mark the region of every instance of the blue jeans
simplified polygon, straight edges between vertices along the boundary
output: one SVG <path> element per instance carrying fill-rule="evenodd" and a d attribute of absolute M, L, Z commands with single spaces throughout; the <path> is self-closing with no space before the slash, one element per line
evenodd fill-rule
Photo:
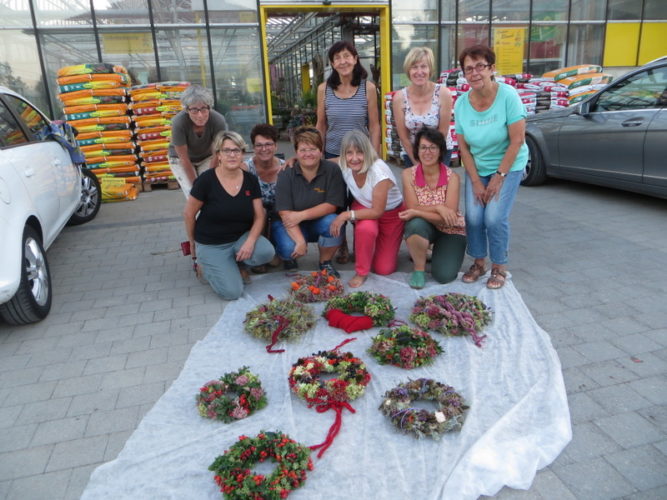
<path fill-rule="evenodd" d="M 523 173 L 522 171 L 509 172 L 503 183 L 500 193 L 497 198 L 492 199 L 486 206 L 477 202 L 474 196 L 470 178 L 466 175 L 465 198 L 465 215 L 467 239 L 467 252 L 471 257 L 478 259 L 487 258 L 487 246 L 492 264 L 505 265 L 508 261 L 510 230 L 509 217 Z M 485 186 L 488 184 L 493 175 L 479 178 Z"/>
<path fill-rule="evenodd" d="M 320 218 L 302 222 L 299 227 L 307 243 L 308 242 L 317 242 L 320 247 L 335 247 L 340 246 L 343 240 L 344 230 L 344 226 L 338 237 L 333 237 L 329 231 L 330 225 L 338 214 L 329 214 Z M 296 245 L 287 232 L 281 220 L 273 221 L 271 228 L 273 240 L 275 241 L 277 255 L 283 260 L 292 260 L 291 256 Z"/>
<path fill-rule="evenodd" d="M 235 256 L 238 251 L 250 233 L 246 232 L 235 242 L 216 245 L 211 245 L 196 243 L 198 264 L 202 267 L 203 275 L 217 294 L 225 300 L 235 300 L 243 294 L 243 282 Z M 273 246 L 264 236 L 260 236 L 256 242 L 254 250 L 250 258 L 242 262 L 249 266 L 257 266 L 265 264 L 271 260 L 275 254 Z"/>

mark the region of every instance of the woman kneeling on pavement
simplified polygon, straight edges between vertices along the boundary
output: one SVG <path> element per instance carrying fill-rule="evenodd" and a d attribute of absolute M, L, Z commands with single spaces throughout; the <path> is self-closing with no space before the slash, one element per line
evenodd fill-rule
<path fill-rule="evenodd" d="M 420 162 L 415 166 L 404 170 L 402 176 L 405 202 L 407 209 L 399 213 L 399 217 L 406 222 L 405 237 L 408 249 L 415 268 L 409 280 L 410 287 L 417 289 L 424 288 L 426 280 L 425 276 L 426 256 L 429 245 L 433 244 L 431 271 L 433 278 L 440 283 L 447 283 L 455 280 L 463 260 L 466 244 L 464 219 L 458 208 L 460 183 L 459 176 L 440 161 L 446 146 L 445 138 L 438 130 L 426 127 L 417 133 L 413 147 L 414 157 Z"/>
<path fill-rule="evenodd" d="M 404 223 L 398 216 L 399 212 L 405 209 L 401 192 L 397 185 L 396 180 L 389 166 L 378 157 L 367 136 L 360 131 L 354 130 L 346 133 L 342 140 L 340 162 L 344 179 L 353 198 L 351 209 L 340 213 L 331 225 L 331 233 L 335 236 L 340 235 L 348 220 L 354 223 L 355 276 L 348 283 L 351 288 L 362 286 L 372 268 L 378 275 L 388 275 L 396 270 L 398 253 L 402 238 Z"/>
<path fill-rule="evenodd" d="M 279 174 L 276 187 L 276 209 L 281 219 L 273 222 L 271 229 L 278 254 L 283 261 L 285 270 L 298 268 L 296 259 L 307 254 L 307 242 L 318 242 L 319 256 L 319 269 L 325 269 L 331 274 L 338 276 L 338 272 L 332 267 L 331 260 L 342 241 L 342 234 L 335 236 L 330 232 L 330 225 L 336 217 L 336 212 L 341 210 L 345 203 L 345 184 L 339 167 L 335 163 L 322 159 L 323 141 L 317 129 L 309 127 L 301 127 L 295 131 L 293 139 L 297 160 L 293 168 L 288 168 Z"/>
<path fill-rule="evenodd" d="M 239 267 L 262 265 L 270 261 L 276 252 L 271 244 L 262 234 L 265 218 L 258 178 L 242 169 L 245 144 L 241 136 L 235 132 L 225 131 L 217 135 L 213 142 L 213 168 L 204 172 L 196 179 L 186 203 L 184 214 L 185 225 L 193 256 L 206 279 L 217 294 L 225 300 L 239 299 L 243 292 L 244 281 Z"/>

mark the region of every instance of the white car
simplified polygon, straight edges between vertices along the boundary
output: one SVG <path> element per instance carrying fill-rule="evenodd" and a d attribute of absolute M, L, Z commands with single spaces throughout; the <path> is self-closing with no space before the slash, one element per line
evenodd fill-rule
<path fill-rule="evenodd" d="M 73 161 L 67 148 L 63 146 L 49 133 L 52 129 L 50 120 L 34 106 L 19 95 L 0 86 L 0 315 L 7 323 L 17 325 L 35 322 L 45 318 L 50 311 L 52 298 L 51 280 L 46 252 L 66 224 L 80 224 L 93 219 L 99 210 L 102 195 L 96 177 Z"/>

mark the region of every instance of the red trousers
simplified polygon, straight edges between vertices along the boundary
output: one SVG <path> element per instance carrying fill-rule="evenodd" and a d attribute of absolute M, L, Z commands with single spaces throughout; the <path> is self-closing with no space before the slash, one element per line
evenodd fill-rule
<path fill-rule="evenodd" d="M 385 211 L 379 219 L 369 220 L 357 220 L 354 224 L 354 238 L 355 270 L 358 275 L 365 276 L 373 270 L 376 274 L 383 275 L 391 274 L 396 270 L 398 254 L 403 237 L 404 222 L 397 217 L 400 211 L 405 210 L 405 206 L 403 204 L 392 210 Z M 355 200 L 350 207 L 354 210 L 366 208 Z"/>

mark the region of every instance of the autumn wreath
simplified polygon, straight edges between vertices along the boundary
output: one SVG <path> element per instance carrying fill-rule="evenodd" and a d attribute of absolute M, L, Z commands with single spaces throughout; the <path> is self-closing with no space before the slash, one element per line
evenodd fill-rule
<path fill-rule="evenodd" d="M 383 402 L 379 408 L 382 413 L 390 418 L 391 422 L 403 433 L 411 434 L 417 438 L 430 437 L 437 440 L 445 432 L 461 430 L 468 407 L 462 397 L 451 386 L 429 379 L 422 378 L 401 384 L 385 393 Z M 434 401 L 436 405 L 436 411 L 429 411 L 425 409 L 412 407 L 415 400 L 425 400 Z"/>
<path fill-rule="evenodd" d="M 298 274 L 291 283 L 290 288 L 290 292 L 296 300 L 309 303 L 326 301 L 335 296 L 340 295 L 344 292 L 344 288 L 339 278 L 329 274 L 326 269 L 318 271 L 313 271 L 308 274 Z"/>
<path fill-rule="evenodd" d="M 357 291 L 349 294 L 332 298 L 326 304 L 323 314 L 331 323 L 333 311 L 340 315 L 346 315 L 359 314 L 370 318 L 372 326 L 386 326 L 394 319 L 395 311 L 389 298 L 381 294 L 364 291 Z M 342 324 L 343 329 L 349 330 Z"/>
<path fill-rule="evenodd" d="M 215 473 L 214 479 L 226 499 L 238 500 L 277 500 L 287 498 L 291 491 L 303 485 L 307 476 L 307 471 L 314 470 L 310 456 L 311 450 L 293 440 L 283 433 L 261 431 L 256 437 L 252 438 L 242 435 L 236 443 L 222 454 L 209 466 L 209 470 Z M 275 470 L 267 476 L 251 472 L 254 463 L 263 462 L 268 459 L 277 462 Z"/>
<path fill-rule="evenodd" d="M 259 378 L 250 372 L 249 367 L 242 367 L 239 371 L 226 374 L 218 380 L 208 382 L 200 388 L 200 392 L 196 397 L 198 411 L 202 417 L 220 420 L 227 423 L 242 419 L 263 408 L 267 405 L 267 399 Z"/>

